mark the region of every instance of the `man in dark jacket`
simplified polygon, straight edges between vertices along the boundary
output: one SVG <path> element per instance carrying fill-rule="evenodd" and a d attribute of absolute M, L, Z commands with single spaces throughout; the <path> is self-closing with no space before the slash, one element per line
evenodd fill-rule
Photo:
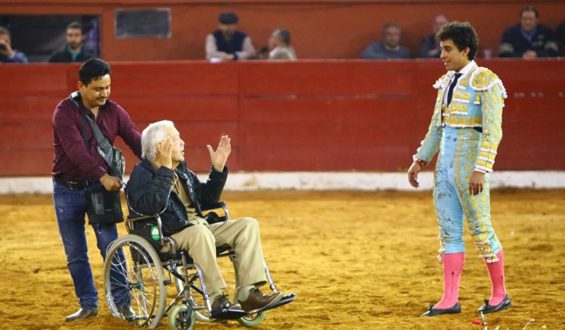
<path fill-rule="evenodd" d="M 66 43 L 64 48 L 60 50 L 53 53 L 48 61 L 52 63 L 77 62 L 83 62 L 92 57 L 94 57 L 86 51 L 83 46 L 83 41 L 84 37 L 81 24 L 75 21 L 71 23 L 67 26 L 66 33 Z"/>
<path fill-rule="evenodd" d="M 440 47 L 439 42 L 436 35 L 445 24 L 449 23 L 449 22 L 446 16 L 440 14 L 435 17 L 432 26 L 432 33 L 422 38 L 420 46 L 420 58 L 439 58 L 441 51 Z"/>
<path fill-rule="evenodd" d="M 268 295 L 262 294 L 258 288 L 267 282 L 263 266 L 263 254 L 257 221 L 252 218 L 243 218 L 236 221 L 227 221 L 210 224 L 203 217 L 202 210 L 218 203 L 227 177 L 227 169 L 225 165 L 231 151 L 231 145 L 229 136 L 222 136 L 216 151 L 209 144 L 207 147 L 213 164 L 208 180 L 202 184 L 193 172 L 187 169 L 184 159 L 184 142 L 171 121 L 161 121 L 149 125 L 142 133 L 142 161 L 135 166 L 126 189 L 126 193 L 131 214 L 148 215 L 160 214 L 165 235 L 172 237 L 180 248 L 186 250 L 203 272 L 205 283 L 212 302 L 212 317 L 217 316 L 227 309 L 239 309 L 238 304 L 232 304 L 222 292 L 226 285 L 216 262 L 216 246 L 228 245 L 235 251 L 238 282 L 240 288 L 237 298 L 241 308 L 247 312 L 252 313 L 268 307 L 281 300 L 283 294 L 279 292 Z"/>
<path fill-rule="evenodd" d="M 500 46 L 499 57 L 520 57 L 524 59 L 532 59 L 540 57 L 553 57 L 558 56 L 558 46 L 554 39 L 551 29 L 538 23 L 539 17 L 538 10 L 534 7 L 530 5 L 523 7 L 520 13 L 520 23 L 510 27 L 504 32 Z"/>
<path fill-rule="evenodd" d="M 0 63 L 28 63 L 28 60 L 25 54 L 20 51 L 13 49 L 11 45 L 11 33 L 7 28 L 0 26 Z"/>
<path fill-rule="evenodd" d="M 412 57 L 409 49 L 401 44 L 400 43 L 402 32 L 400 26 L 395 23 L 388 23 L 384 25 L 382 32 L 382 42 L 373 42 L 365 49 L 361 55 L 361 59 L 407 59 Z"/>

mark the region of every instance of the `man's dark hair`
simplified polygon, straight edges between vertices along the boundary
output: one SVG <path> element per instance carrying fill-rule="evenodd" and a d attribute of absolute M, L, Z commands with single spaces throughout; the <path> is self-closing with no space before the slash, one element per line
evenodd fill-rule
<path fill-rule="evenodd" d="M 109 64 L 103 60 L 98 58 L 91 58 L 81 64 L 79 71 L 79 79 L 86 87 L 91 81 L 99 79 L 105 75 L 111 73 L 111 69 Z"/>
<path fill-rule="evenodd" d="M 82 33 L 82 24 L 77 21 L 74 21 L 69 24 L 68 24 L 66 29 L 68 30 L 69 29 L 80 29 Z"/>
<path fill-rule="evenodd" d="M 469 48 L 468 59 L 470 60 L 474 60 L 478 50 L 479 40 L 476 32 L 472 25 L 468 22 L 461 22 L 455 21 L 447 24 L 442 27 L 436 36 L 438 40 L 443 41 L 451 39 L 458 49 L 460 51 L 461 51 L 468 47 Z"/>
<path fill-rule="evenodd" d="M 287 46 L 291 44 L 291 36 L 289 31 L 285 29 L 278 29 L 277 32 L 277 37 Z"/>
<path fill-rule="evenodd" d="M 224 12 L 220 14 L 218 18 L 219 23 L 228 25 L 233 24 L 237 24 L 238 22 L 238 17 L 235 13 L 231 12 Z"/>
<path fill-rule="evenodd" d="M 521 9 L 520 14 L 520 18 L 521 18 L 524 12 L 534 12 L 535 14 L 536 19 L 539 18 L 539 13 L 537 9 L 533 6 L 531 5 L 527 5 Z"/>
<path fill-rule="evenodd" d="M 10 36 L 10 32 L 7 28 L 0 26 L 0 34 L 5 34 L 9 36 Z"/>

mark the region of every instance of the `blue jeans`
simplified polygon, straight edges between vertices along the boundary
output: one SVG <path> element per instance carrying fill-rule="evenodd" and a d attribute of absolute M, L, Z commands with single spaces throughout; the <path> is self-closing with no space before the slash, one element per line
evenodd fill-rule
<path fill-rule="evenodd" d="M 75 287 L 75 293 L 79 300 L 81 308 L 90 309 L 98 308 L 98 296 L 88 258 L 88 251 L 85 230 L 86 196 L 86 190 L 72 190 L 54 181 L 54 206 L 60 234 L 62 239 L 67 260 L 67 264 Z M 104 260 L 105 259 L 107 247 L 118 237 L 116 224 L 92 224 L 97 240 L 97 246 Z M 127 288 L 127 280 L 119 274 L 112 272 L 111 277 L 118 280 L 122 285 L 117 285 L 111 290 L 117 306 L 129 305 L 130 301 L 129 292 Z M 118 255 L 121 259 L 123 259 L 123 255 Z"/>

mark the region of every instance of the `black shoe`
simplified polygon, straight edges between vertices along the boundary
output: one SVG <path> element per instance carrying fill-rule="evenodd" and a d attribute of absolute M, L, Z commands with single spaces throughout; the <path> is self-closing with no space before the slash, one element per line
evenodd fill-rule
<path fill-rule="evenodd" d="M 134 311 L 131 306 L 132 305 L 125 305 L 120 307 L 119 306 L 118 310 L 121 315 L 124 319 L 128 321 L 132 321 L 135 320 L 136 316 L 135 312 Z"/>
<path fill-rule="evenodd" d="M 225 294 L 221 294 L 215 298 L 212 304 L 212 308 L 210 316 L 214 319 L 227 319 L 238 318 L 246 314 L 244 312 L 241 308 L 240 304 L 234 304 L 230 302 L 228 298 Z"/>
<path fill-rule="evenodd" d="M 84 319 L 97 316 L 98 312 L 97 308 L 91 309 L 80 308 L 78 311 L 72 314 L 65 317 L 65 321 L 67 322 Z"/>
<path fill-rule="evenodd" d="M 483 313 L 483 314 L 499 312 L 509 308 L 512 304 L 510 299 L 507 294 L 499 305 L 493 306 L 489 305 L 488 300 L 489 299 L 484 300 L 485 304 L 480 307 L 477 311 L 478 314 Z"/>
<path fill-rule="evenodd" d="M 438 309 L 434 309 L 432 304 L 429 306 L 428 310 L 420 315 L 422 317 L 432 317 L 444 314 L 452 314 L 461 313 L 461 307 L 459 303 L 458 302 L 450 308 L 442 309 L 436 308 Z"/>

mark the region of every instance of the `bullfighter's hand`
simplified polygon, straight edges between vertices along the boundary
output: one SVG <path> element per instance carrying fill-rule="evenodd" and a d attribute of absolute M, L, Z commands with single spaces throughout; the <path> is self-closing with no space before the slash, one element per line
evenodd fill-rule
<path fill-rule="evenodd" d="M 417 188 L 419 187 L 418 176 L 419 172 L 421 171 L 421 167 L 419 163 L 415 160 L 410 167 L 407 173 L 409 182 L 412 187 Z"/>
<path fill-rule="evenodd" d="M 481 172 L 475 171 L 474 171 L 471 175 L 469 183 L 469 193 L 473 195 L 475 195 L 479 194 L 483 191 L 484 181 L 485 174 Z"/>

